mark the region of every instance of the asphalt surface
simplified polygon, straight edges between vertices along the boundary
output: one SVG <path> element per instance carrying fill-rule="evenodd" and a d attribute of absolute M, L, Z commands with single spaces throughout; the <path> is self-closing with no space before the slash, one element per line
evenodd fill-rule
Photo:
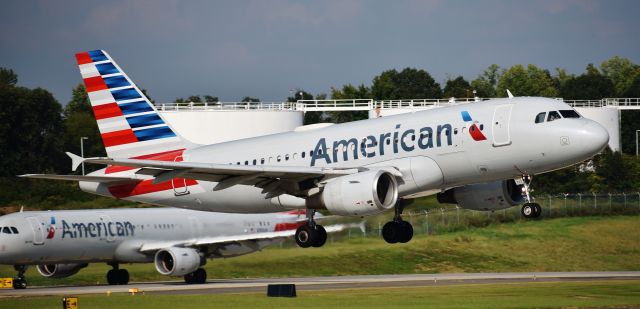
<path fill-rule="evenodd" d="M 457 274 L 425 274 L 391 275 L 345 276 L 294 278 L 257 279 L 213 279 L 204 284 L 187 285 L 181 281 L 171 281 L 147 283 L 138 283 L 134 282 L 127 285 L 114 286 L 106 285 L 39 287 L 29 287 L 24 290 L 0 289 L 0 298 L 7 297 L 47 296 L 56 295 L 72 296 L 90 294 L 129 293 L 129 289 L 137 288 L 139 293 L 152 294 L 211 294 L 256 292 L 265 293 L 269 284 L 295 284 L 297 291 L 365 288 L 435 286 L 444 285 L 505 283 L 538 282 L 577 282 L 607 280 L 640 280 L 640 272 L 628 271 L 620 272 L 549 272 L 527 273 L 479 273 Z"/>

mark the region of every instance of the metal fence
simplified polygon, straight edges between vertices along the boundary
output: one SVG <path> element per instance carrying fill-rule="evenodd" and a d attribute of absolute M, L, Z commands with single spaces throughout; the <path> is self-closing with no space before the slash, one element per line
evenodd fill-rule
<path fill-rule="evenodd" d="M 413 225 L 415 235 L 422 234 L 433 235 L 487 226 L 492 224 L 563 217 L 596 216 L 631 215 L 640 215 L 640 192 L 634 193 L 608 194 L 568 194 L 535 196 L 535 201 L 542 206 L 542 215 L 536 219 L 524 219 L 520 212 L 522 207 L 517 206 L 502 210 L 494 211 L 478 211 L 463 209 L 456 206 L 416 211 L 406 210 L 403 215 L 403 219 L 409 222 Z M 345 238 L 368 237 L 381 237 L 381 229 L 391 216 L 365 217 L 364 231 L 355 228 L 330 236 L 332 242 Z"/>

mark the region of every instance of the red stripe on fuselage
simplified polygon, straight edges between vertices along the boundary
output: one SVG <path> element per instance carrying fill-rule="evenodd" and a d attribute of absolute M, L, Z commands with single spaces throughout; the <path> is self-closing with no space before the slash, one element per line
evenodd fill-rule
<path fill-rule="evenodd" d="M 89 52 L 81 52 L 83 53 L 78 53 L 75 55 L 78 65 L 87 64 L 87 63 L 91 63 L 93 62 L 91 58 L 88 53 Z"/>
<path fill-rule="evenodd" d="M 295 230 L 299 227 L 307 223 L 305 222 L 299 222 L 295 223 L 277 223 L 274 231 L 276 232 L 280 231 Z"/>
<path fill-rule="evenodd" d="M 110 103 L 106 104 L 94 106 L 93 105 L 93 110 L 95 118 L 98 120 L 115 117 L 119 116 L 123 116 L 123 114 L 117 103 Z"/>
<path fill-rule="evenodd" d="M 196 180 L 180 178 L 177 178 L 157 184 L 153 184 L 151 179 L 132 184 L 117 185 L 108 187 L 109 192 L 116 198 L 122 198 L 145 194 L 153 193 L 163 191 L 172 190 L 175 188 L 182 188 L 186 186 L 192 186 L 197 184 Z"/>
<path fill-rule="evenodd" d="M 105 147 L 117 146 L 119 145 L 138 142 L 138 140 L 134 133 L 130 128 L 125 130 L 121 130 L 102 134 L 103 144 L 104 142 Z"/>
<path fill-rule="evenodd" d="M 469 128 L 469 132 L 471 136 L 475 141 L 479 141 L 486 140 L 486 138 L 479 128 L 478 128 L 476 124 L 474 124 Z"/>
<path fill-rule="evenodd" d="M 179 162 L 183 161 L 182 155 L 185 149 L 181 149 L 164 152 L 151 154 L 134 157 L 130 159 L 140 159 L 162 161 L 166 161 Z M 135 167 L 119 166 L 108 166 L 105 171 L 105 174 L 107 174 L 119 172 L 136 169 Z"/>
<path fill-rule="evenodd" d="M 107 85 L 106 84 L 101 76 L 96 76 L 94 77 L 84 78 L 84 82 L 86 89 L 87 92 L 91 92 L 108 89 Z"/>

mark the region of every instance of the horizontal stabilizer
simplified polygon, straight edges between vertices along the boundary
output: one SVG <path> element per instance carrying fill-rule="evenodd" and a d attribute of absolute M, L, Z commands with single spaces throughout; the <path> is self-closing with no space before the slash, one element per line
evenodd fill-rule
<path fill-rule="evenodd" d="M 72 181 L 97 182 L 102 183 L 110 183 L 121 182 L 119 183 L 128 182 L 138 182 L 143 180 L 134 178 L 124 177 L 93 176 L 77 175 L 67 175 L 45 174 L 26 174 L 24 175 L 19 175 L 18 177 L 26 178 L 41 179 L 59 180 Z"/>

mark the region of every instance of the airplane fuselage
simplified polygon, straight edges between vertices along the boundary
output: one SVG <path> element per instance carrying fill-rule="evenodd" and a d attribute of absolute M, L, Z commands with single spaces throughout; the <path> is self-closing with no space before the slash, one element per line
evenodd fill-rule
<path fill-rule="evenodd" d="M 171 208 L 135 208 L 131 209 L 105 209 L 19 212 L 0 217 L 0 264 L 19 265 L 65 263 L 81 263 L 102 262 L 133 263 L 152 262 L 156 251 L 140 252 L 141 246 L 146 245 L 167 243 L 167 247 L 176 242 L 194 242 L 205 237 L 238 236 L 296 228 L 298 215 L 281 213 L 265 214 L 232 214 L 205 212 Z M 251 246 L 239 244 L 227 244 L 212 252 L 207 252 L 205 257 L 230 257 L 254 252 L 274 242 L 272 239 L 260 239 Z"/>
<path fill-rule="evenodd" d="M 581 118 L 563 118 L 553 121 L 534 122 L 539 113 L 574 110 L 560 100 L 522 97 L 524 98 L 498 99 L 328 126 L 320 129 L 301 130 L 198 147 L 184 150 L 179 161 L 241 165 L 359 168 L 364 169 L 385 166 L 394 167 L 403 174 L 398 189 L 400 198 L 430 194 L 454 187 L 513 178 L 526 174 L 537 174 L 565 167 L 588 159 L 606 146 L 608 135 L 605 129 L 592 120 Z M 256 213 L 281 211 L 288 206 L 279 203 L 278 199 L 268 198 L 261 188 L 240 184 L 218 191 L 212 191 L 218 182 L 175 179 L 144 190 L 119 190 L 112 185 L 86 182 L 81 182 L 80 187 L 85 191 L 129 200 L 183 208 L 236 213 Z M 93 175 L 132 175 L 136 169 L 110 173 L 103 169 Z"/>

